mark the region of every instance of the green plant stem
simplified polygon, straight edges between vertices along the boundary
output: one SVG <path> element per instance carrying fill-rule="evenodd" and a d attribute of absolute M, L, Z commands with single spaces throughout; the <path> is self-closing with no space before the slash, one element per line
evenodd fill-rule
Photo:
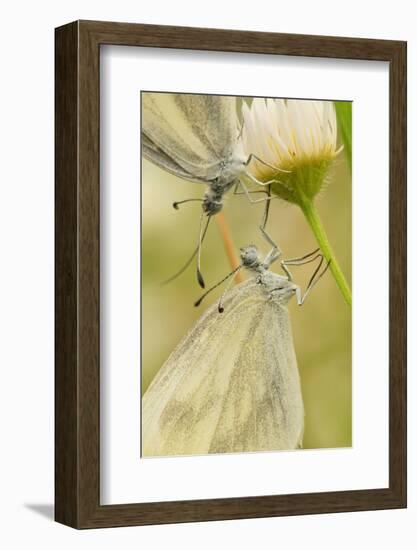
<path fill-rule="evenodd" d="M 338 129 L 344 148 L 344 152 L 346 156 L 350 171 L 351 174 L 352 170 L 352 103 L 344 101 L 337 101 L 334 102 L 336 113 Z"/>
<path fill-rule="evenodd" d="M 322 252 L 327 261 L 331 261 L 329 268 L 343 296 L 346 303 L 351 307 L 352 301 L 351 291 L 329 243 L 326 233 L 322 224 L 318 213 L 313 202 L 308 199 L 304 199 L 300 205 L 301 208 L 314 234 Z"/>

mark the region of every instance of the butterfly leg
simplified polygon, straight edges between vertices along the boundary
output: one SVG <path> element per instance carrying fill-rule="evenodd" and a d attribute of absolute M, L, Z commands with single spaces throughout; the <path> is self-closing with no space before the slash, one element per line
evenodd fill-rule
<path fill-rule="evenodd" d="M 316 258 L 320 257 L 320 261 L 311 278 L 308 284 L 304 296 L 302 293 L 300 287 L 296 286 L 295 291 L 298 306 L 302 306 L 312 289 L 324 275 L 329 267 L 332 260 L 329 260 L 324 268 L 320 274 L 319 272 L 321 267 L 324 261 L 324 256 L 320 254 L 315 257 Z M 273 292 L 281 290 L 281 288 L 271 289 L 269 296 L 271 300 L 273 296 Z M 290 274 L 289 276 L 289 281 L 293 280 L 292 279 Z M 303 263 L 308 263 L 313 260 L 310 260 Z M 304 265 L 299 263 L 293 265 Z"/>
<path fill-rule="evenodd" d="M 268 194 L 268 191 L 264 189 L 250 190 L 246 189 L 245 191 L 239 191 L 239 186 L 241 186 L 241 182 L 238 178 L 234 187 L 233 191 L 233 195 L 245 195 L 245 196 L 253 194 L 257 194 L 261 193 L 264 194 Z"/>
<path fill-rule="evenodd" d="M 249 191 L 245 184 L 241 181 L 239 180 L 236 186 L 233 194 L 238 195 L 242 195 L 242 194 L 246 195 L 246 196 L 248 200 L 251 204 L 255 204 L 263 202 L 267 202 L 280 197 L 271 197 L 269 188 L 268 190 L 255 190 Z M 263 193 L 268 195 L 268 196 L 264 198 L 256 199 L 255 200 L 251 198 L 250 194 L 254 194 L 255 193 Z M 243 191 L 244 192 L 238 192 L 237 190 L 239 185 L 240 185 Z"/>
<path fill-rule="evenodd" d="M 324 268 L 320 274 L 320 270 L 323 264 L 324 260 L 324 256 L 320 253 L 316 254 L 319 249 L 301 258 L 297 258 L 281 262 L 281 264 L 284 270 L 289 276 L 289 280 L 292 280 L 287 267 L 286 268 L 286 264 L 291 265 L 303 265 L 311 262 L 319 258 L 321 258 L 313 274 L 310 279 L 305 292 L 303 296 L 301 293 L 301 289 L 297 286 L 296 293 L 297 301 L 298 305 L 302 305 L 308 295 L 312 289 L 323 276 L 329 267 L 332 260 L 329 260 Z"/>
<path fill-rule="evenodd" d="M 257 160 L 257 161 L 266 166 L 276 171 L 282 172 L 285 173 L 290 173 L 290 171 L 286 170 L 270 164 L 263 160 L 255 154 L 251 153 L 248 157 L 247 162 L 246 160 L 245 166 L 248 166 L 252 160 L 253 159 Z"/>
<path fill-rule="evenodd" d="M 272 179 L 265 182 L 263 182 L 259 180 L 249 172 L 245 172 L 246 177 L 258 185 L 263 186 L 267 186 L 275 183 L 276 184 L 283 184 L 283 183 L 276 179 Z"/>
<path fill-rule="evenodd" d="M 298 266 L 306 264 L 311 262 L 322 256 L 319 252 L 319 248 L 304 256 L 285 260 L 281 260 L 281 266 L 283 270 L 287 276 L 289 281 L 294 280 L 288 266 Z"/>
<path fill-rule="evenodd" d="M 265 205 L 264 213 L 263 215 L 263 219 L 261 225 L 262 230 L 266 230 L 265 229 L 269 216 L 270 204 L 272 203 L 270 202 L 271 196 L 271 187 L 270 184 L 267 188 L 267 192 L 269 200 L 266 200 Z"/>
<path fill-rule="evenodd" d="M 247 198 L 251 204 L 255 204 L 265 202 L 265 207 L 261 225 L 264 229 L 266 225 L 269 215 L 270 201 L 280 197 L 271 197 L 271 187 L 269 184 L 267 189 L 249 191 L 245 184 L 241 181 L 239 179 L 232 194 L 239 195 L 245 194 Z M 267 197 L 259 199 L 253 200 L 250 196 L 250 194 L 254 194 L 257 193 L 262 193 L 267 195 Z M 238 192 L 239 184 L 243 190 L 243 192 Z"/>
<path fill-rule="evenodd" d="M 262 234 L 265 239 L 272 247 L 270 251 L 266 256 L 263 262 L 266 269 L 268 269 L 274 261 L 275 262 L 282 254 L 282 252 L 278 246 L 273 240 L 261 224 L 260 229 Z"/>
<path fill-rule="evenodd" d="M 331 260 L 329 260 L 326 265 L 325 267 L 319 275 L 315 278 L 313 277 L 317 274 L 318 270 L 318 268 L 315 272 L 312 278 L 311 278 L 306 290 L 303 296 L 301 296 L 301 292 L 299 288 L 298 287 L 297 299 L 298 305 L 302 305 L 304 302 L 307 296 L 311 291 L 312 289 L 322 277 L 330 266 Z M 324 259 L 324 258 L 322 258 L 320 263 L 320 267 Z"/>

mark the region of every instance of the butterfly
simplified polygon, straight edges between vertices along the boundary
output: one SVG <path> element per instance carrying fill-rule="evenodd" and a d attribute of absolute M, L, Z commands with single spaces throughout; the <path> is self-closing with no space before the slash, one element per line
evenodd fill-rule
<path fill-rule="evenodd" d="M 241 265 L 195 302 L 197 307 L 208 293 L 229 278 L 229 284 L 239 269 L 245 268 L 253 274 L 252 278 L 223 293 L 218 304 L 212 304 L 172 353 L 150 384 L 142 399 L 142 456 L 186 455 L 294 449 L 301 446 L 304 422 L 303 401 L 287 303 L 295 295 L 300 306 L 310 291 L 328 268 L 329 264 L 319 273 L 324 259 L 317 250 L 303 257 L 280 262 L 286 275 L 279 275 L 269 271 L 270 265 L 282 254 L 267 233 L 262 231 L 273 247 L 262 261 L 256 247 L 252 245 L 241 248 Z M 288 266 L 306 263 L 321 258 L 304 295 L 293 281 Z"/>
<path fill-rule="evenodd" d="M 268 215 L 269 202 L 272 198 L 270 192 L 270 182 L 259 182 L 248 170 L 248 165 L 254 159 L 270 166 L 253 154 L 248 155 L 244 153 L 237 114 L 237 97 L 228 96 L 172 93 L 142 92 L 142 127 L 141 131 L 142 153 L 145 158 L 166 171 L 191 182 L 205 184 L 206 190 L 203 198 L 178 201 L 172 204 L 177 210 L 182 203 L 197 201 L 202 202 L 202 209 L 197 247 L 189 260 L 181 270 L 168 280 L 174 279 L 182 273 L 197 254 L 197 279 L 201 287 L 205 287 L 204 279 L 201 273 L 201 246 L 207 231 L 211 218 L 223 209 L 225 194 L 234 188 L 236 194 L 245 194 L 249 201 L 253 203 L 264 201 L 266 205 L 262 224 L 265 228 Z M 256 191 L 266 193 L 266 198 L 253 200 L 247 187 L 242 180 L 242 175 L 262 186 L 262 190 Z M 239 185 L 243 191 L 238 192 Z M 273 167 L 276 172 L 280 169 Z"/>

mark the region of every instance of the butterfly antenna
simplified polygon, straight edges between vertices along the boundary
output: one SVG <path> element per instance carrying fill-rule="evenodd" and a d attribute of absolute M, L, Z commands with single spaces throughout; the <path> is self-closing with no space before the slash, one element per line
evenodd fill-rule
<path fill-rule="evenodd" d="M 189 266 L 196 255 L 198 251 L 198 247 L 196 247 L 189 259 L 187 261 L 181 269 L 172 276 L 161 283 L 163 285 L 167 284 L 171 282 L 180 276 Z"/>
<path fill-rule="evenodd" d="M 190 202 L 203 202 L 203 199 L 188 199 L 180 201 L 175 201 L 172 206 L 177 210 L 179 209 L 179 205 Z"/>
<path fill-rule="evenodd" d="M 200 224 L 199 237 L 197 249 L 197 278 L 199 285 L 203 288 L 205 288 L 205 284 L 204 279 L 201 272 L 201 251 L 203 240 L 208 228 L 210 222 L 211 216 L 207 216 L 207 221 L 204 227 L 203 223 L 204 217 L 204 211 L 203 211 L 200 218 Z"/>
<path fill-rule="evenodd" d="M 229 278 L 236 274 L 241 269 L 242 265 L 240 265 L 236 268 L 221 280 L 203 294 L 194 304 L 195 307 L 197 307 L 201 304 L 205 297 L 224 282 Z"/>
<path fill-rule="evenodd" d="M 171 282 L 180 276 L 189 266 L 197 254 L 199 249 L 200 244 L 198 245 L 193 252 L 190 257 L 180 270 L 177 272 L 172 276 L 161 283 L 163 285 L 167 284 Z M 203 233 L 201 241 L 202 243 L 204 239 L 206 234 L 208 225 L 206 225 L 205 230 Z"/>
<path fill-rule="evenodd" d="M 239 270 L 242 266 L 238 266 L 232 276 L 220 298 L 218 305 L 218 310 L 219 314 L 224 312 L 223 301 L 225 297 L 226 293 L 227 293 Z"/>

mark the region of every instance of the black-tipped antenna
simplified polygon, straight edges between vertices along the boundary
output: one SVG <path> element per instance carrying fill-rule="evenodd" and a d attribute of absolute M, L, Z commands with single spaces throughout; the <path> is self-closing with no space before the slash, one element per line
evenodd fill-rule
<path fill-rule="evenodd" d="M 199 244 L 195 249 L 190 257 L 180 270 L 177 272 L 172 276 L 161 283 L 163 285 L 167 284 L 171 282 L 181 275 L 189 266 L 197 254 L 199 249 Z M 207 231 L 208 225 L 206 225 L 204 232 L 202 236 L 201 242 L 203 242 Z"/>
<path fill-rule="evenodd" d="M 198 307 L 204 299 L 205 297 L 229 278 L 237 273 L 242 267 L 242 265 L 240 265 L 236 268 L 221 280 L 203 294 L 194 304 L 195 307 Z"/>
<path fill-rule="evenodd" d="M 218 310 L 219 314 L 224 312 L 223 302 L 224 298 L 237 274 L 237 273 L 242 265 L 237 267 L 235 271 L 235 272 L 228 283 L 227 284 L 220 298 L 218 305 Z"/>
<path fill-rule="evenodd" d="M 173 208 L 177 210 L 179 209 L 179 205 L 190 202 L 203 202 L 203 199 L 200 199 L 195 198 L 191 199 L 188 199 L 180 201 L 175 201 L 172 206 L 173 206 Z"/>
<path fill-rule="evenodd" d="M 208 215 L 206 224 L 204 228 L 203 227 L 204 211 L 203 211 L 200 218 L 200 224 L 199 237 L 197 249 L 197 279 L 200 287 L 205 288 L 205 284 L 204 279 L 201 272 L 201 248 L 204 236 L 206 233 L 210 222 L 211 216 Z"/>

